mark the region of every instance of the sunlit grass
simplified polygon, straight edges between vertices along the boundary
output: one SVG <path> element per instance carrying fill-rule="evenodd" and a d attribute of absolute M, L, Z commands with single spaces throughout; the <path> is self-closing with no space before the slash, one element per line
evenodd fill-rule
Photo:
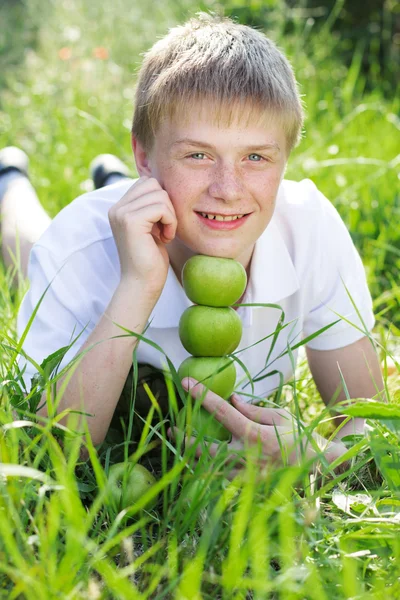
<path fill-rule="evenodd" d="M 286 176 L 294 180 L 310 177 L 338 209 L 349 228 L 365 264 L 377 319 L 374 336 L 379 348 L 392 413 L 383 419 L 371 413 L 366 437 L 350 441 L 350 468 L 336 477 L 321 460 L 319 471 L 310 476 L 308 464 L 259 469 L 250 455 L 241 476 L 231 480 L 225 443 L 212 463 L 205 455 L 196 463 L 193 448 L 184 447 L 180 438 L 172 442 L 165 433 L 170 424 L 158 416 L 157 402 L 148 389 L 150 412 L 141 437 L 132 440 L 122 432 L 96 449 L 78 416 L 71 414 L 67 428 L 59 426 L 59 418 L 41 419 L 17 406 L 19 395 L 15 357 L 17 312 L 28 282 L 14 292 L 10 286 L 12 275 L 0 265 L 0 302 L 2 401 L 0 421 L 0 597 L 10 599 L 80 598 L 275 599 L 394 599 L 400 597 L 399 487 L 399 365 L 392 362 L 399 353 L 400 304 L 399 267 L 399 96 L 385 100 L 379 89 L 367 93 L 356 53 L 350 69 L 335 59 L 335 43 L 327 30 L 316 34 L 310 21 L 299 18 L 291 35 L 284 35 L 284 13 L 275 12 L 274 37 L 291 58 L 308 108 L 304 139 L 292 155 Z M 59 2 L 30 0 L 20 5 L 8 2 L 0 7 L 0 21 L 9 24 L 4 56 L 0 53 L 0 145 L 20 145 L 31 157 L 31 179 L 51 217 L 90 186 L 87 167 L 98 152 L 115 152 L 134 169 L 129 137 L 135 76 L 141 53 L 172 26 L 200 8 L 196 2 L 152 3 L 152 7 L 118 0 L 111 4 L 74 0 Z M 107 495 L 107 476 L 110 465 L 132 454 L 157 476 L 157 506 L 148 512 L 140 503 L 118 514 Z M 279 390 L 280 405 L 300 414 L 308 429 L 328 436 L 334 433 L 332 415 L 324 408 L 302 356 L 294 380 Z M 171 406 L 183 390 L 167 378 Z M 207 1 L 201 8 L 216 8 L 216 4 Z M 155 461 L 150 449 L 160 451 Z"/>

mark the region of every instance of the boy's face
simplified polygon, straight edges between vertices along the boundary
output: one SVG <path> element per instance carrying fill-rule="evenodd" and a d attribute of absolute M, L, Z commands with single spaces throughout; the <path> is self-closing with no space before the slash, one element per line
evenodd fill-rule
<path fill-rule="evenodd" d="M 256 242 L 269 223 L 274 211 L 276 197 L 286 166 L 286 140 L 281 126 L 265 120 L 263 124 L 246 124 L 239 118 L 229 126 L 218 126 L 213 119 L 213 115 L 206 105 L 193 106 L 191 119 L 186 122 L 164 121 L 157 133 L 152 151 L 147 157 L 136 145 L 135 156 L 139 174 L 153 175 L 167 192 L 175 209 L 178 223 L 175 241 L 166 246 L 172 262 L 179 263 L 179 269 L 192 254 L 202 254 L 237 259 L 247 268 Z M 201 213 L 217 215 L 248 215 L 227 223 L 202 217 Z"/>

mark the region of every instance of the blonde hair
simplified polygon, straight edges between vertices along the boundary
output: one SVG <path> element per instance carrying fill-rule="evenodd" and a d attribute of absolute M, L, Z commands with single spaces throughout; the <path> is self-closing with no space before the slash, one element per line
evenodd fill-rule
<path fill-rule="evenodd" d="M 183 25 L 172 28 L 166 36 L 158 41 L 146 52 L 139 72 L 136 90 L 132 132 L 146 150 L 151 151 L 156 133 L 163 119 L 178 116 L 181 121 L 189 116 L 196 102 L 201 101 L 212 103 L 217 120 L 230 124 L 238 109 L 250 120 L 254 116 L 272 118 L 282 125 L 287 140 L 287 155 L 300 141 L 304 115 L 296 80 L 289 62 L 275 44 L 262 33 L 248 26 L 239 24 L 226 17 L 200 12 Z"/>

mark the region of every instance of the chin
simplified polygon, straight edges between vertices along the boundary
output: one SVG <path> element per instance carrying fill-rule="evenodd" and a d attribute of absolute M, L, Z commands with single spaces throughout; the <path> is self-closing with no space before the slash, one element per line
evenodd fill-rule
<path fill-rule="evenodd" d="M 212 243 L 205 241 L 202 243 L 202 239 L 197 239 L 198 244 L 194 244 L 195 237 L 181 236 L 180 237 L 178 231 L 175 239 L 179 238 L 179 243 L 186 247 L 189 252 L 193 254 L 198 254 L 223 258 L 237 259 L 247 250 L 241 246 L 242 247 L 237 247 L 233 240 L 222 240 Z"/>
<path fill-rule="evenodd" d="M 236 259 L 240 254 L 240 252 L 233 251 L 232 248 L 220 248 L 213 246 L 204 246 L 193 251 L 197 254 L 199 254 L 221 258 Z"/>

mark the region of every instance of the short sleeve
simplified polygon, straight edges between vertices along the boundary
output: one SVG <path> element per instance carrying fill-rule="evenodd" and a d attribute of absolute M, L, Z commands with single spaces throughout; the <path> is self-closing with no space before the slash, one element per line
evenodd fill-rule
<path fill-rule="evenodd" d="M 372 305 L 372 299 L 368 288 L 364 267 L 359 254 L 343 221 L 334 206 L 318 191 L 320 211 L 315 230 L 315 238 L 312 245 L 315 259 L 311 262 L 314 273 L 311 279 L 314 283 L 310 308 L 304 319 L 303 333 L 306 338 L 336 320 L 340 321 L 307 343 L 308 347 L 318 350 L 331 350 L 347 346 L 359 340 L 372 330 L 375 322 Z"/>
<path fill-rule="evenodd" d="M 69 345 L 77 336 L 81 334 L 64 356 L 58 370 L 60 370 L 69 363 L 89 336 L 93 328 L 93 324 L 90 319 L 90 313 L 84 302 L 85 294 L 82 288 L 81 275 L 86 266 L 79 251 L 71 256 L 65 263 L 59 263 L 48 249 L 35 244 L 31 252 L 28 269 L 28 277 L 30 281 L 30 287 L 22 300 L 17 319 L 17 330 L 18 340 L 22 341 L 22 350 L 39 365 L 50 355 L 61 348 Z M 28 393 L 31 388 L 31 379 L 37 371 L 33 364 L 27 360 L 21 355 L 18 362 L 20 370 L 26 367 L 23 377 Z M 28 324 L 43 294 L 44 296 L 28 330 Z"/>

